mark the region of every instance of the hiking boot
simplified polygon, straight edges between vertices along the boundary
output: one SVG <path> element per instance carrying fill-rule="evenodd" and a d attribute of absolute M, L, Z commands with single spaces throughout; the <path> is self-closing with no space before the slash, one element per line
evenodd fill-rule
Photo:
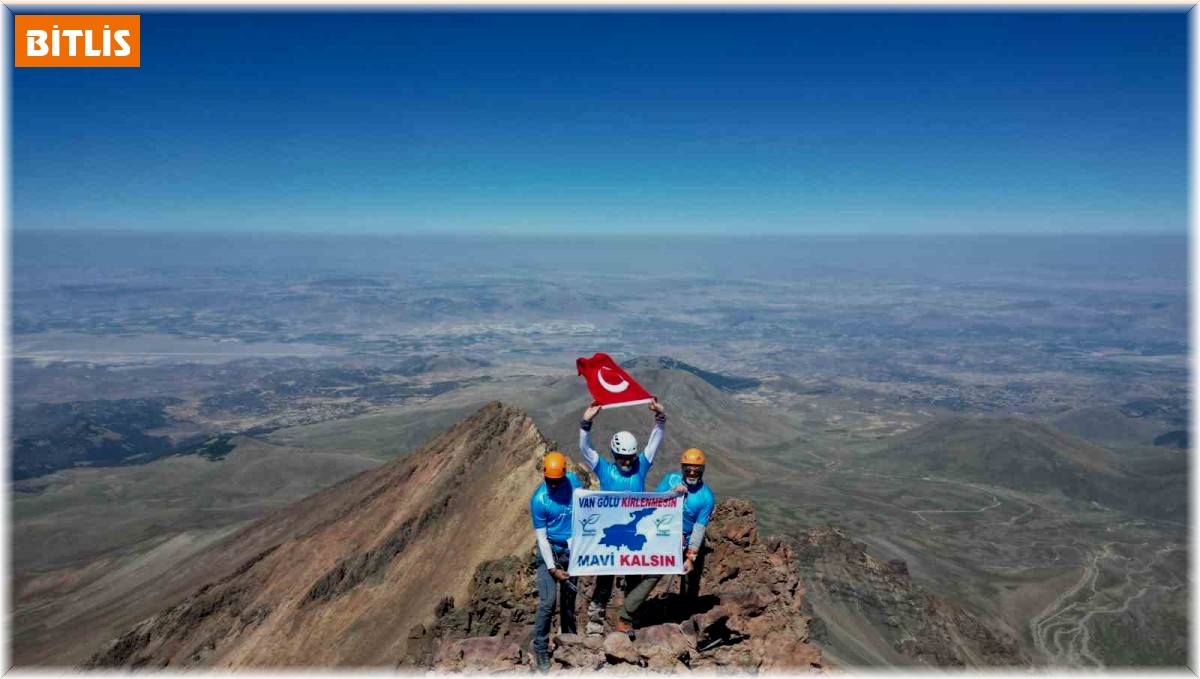
<path fill-rule="evenodd" d="M 618 619 L 616 627 L 616 630 L 621 633 L 626 634 L 630 641 L 635 641 L 636 637 L 633 627 L 631 623 L 622 619 Z"/>
<path fill-rule="evenodd" d="M 604 634 L 604 621 L 605 607 L 594 602 L 589 602 L 588 609 L 588 620 L 585 631 L 587 635 L 593 636 Z"/>
<path fill-rule="evenodd" d="M 548 653 L 538 653 L 536 659 L 536 666 L 539 673 L 546 674 L 550 668 L 550 659 Z"/>

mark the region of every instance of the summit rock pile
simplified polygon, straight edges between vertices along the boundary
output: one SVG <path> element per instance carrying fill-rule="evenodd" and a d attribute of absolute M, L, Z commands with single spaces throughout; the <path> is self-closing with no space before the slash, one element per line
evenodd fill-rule
<path fill-rule="evenodd" d="M 824 668 L 819 649 L 808 642 L 810 617 L 801 612 L 803 592 L 792 544 L 780 538 L 760 539 L 753 504 L 734 498 L 718 504 L 709 525 L 706 562 L 697 605 L 690 616 L 675 615 L 678 578 L 666 577 L 644 606 L 645 626 L 638 628 L 634 642 L 619 633 L 591 637 L 580 634 L 552 635 L 552 665 L 562 670 L 642 669 L 661 671 L 719 670 L 723 671 L 800 670 Z M 474 575 L 465 604 L 457 607 L 452 600 L 442 600 L 432 624 L 413 627 L 401 667 L 434 669 L 442 671 L 489 671 L 518 669 L 532 664 L 529 652 L 537 600 L 533 554 L 526 558 L 509 557 L 480 564 Z M 617 587 L 607 614 L 613 624 L 622 599 Z M 588 601 L 580 596 L 577 613 L 582 631 Z M 591 592 L 590 579 L 580 581 L 584 595 Z"/>

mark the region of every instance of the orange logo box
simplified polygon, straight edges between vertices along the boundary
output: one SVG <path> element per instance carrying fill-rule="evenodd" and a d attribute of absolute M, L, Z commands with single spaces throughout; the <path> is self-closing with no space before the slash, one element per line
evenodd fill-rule
<path fill-rule="evenodd" d="M 16 15 L 14 33 L 15 67 L 140 67 L 140 15 Z"/>

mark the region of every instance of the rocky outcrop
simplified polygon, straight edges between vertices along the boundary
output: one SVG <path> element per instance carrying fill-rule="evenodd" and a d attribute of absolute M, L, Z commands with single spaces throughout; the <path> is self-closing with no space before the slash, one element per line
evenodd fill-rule
<path fill-rule="evenodd" d="M 467 669 L 479 669 L 481 649 L 507 648 L 504 644 L 513 643 L 526 650 L 532 637 L 532 626 L 537 603 L 536 582 L 536 563 L 532 555 L 527 560 L 513 556 L 483 562 L 475 569 L 465 607 L 456 607 L 453 598 L 442 599 L 435 610 L 433 624 L 415 626 L 407 638 L 404 655 L 398 665 L 402 668 L 426 667 L 435 664 L 450 664 Z M 505 652 L 492 659 L 501 665 L 524 662 L 524 655 L 512 655 Z M 489 638 L 495 640 L 488 645 L 481 642 L 458 643 L 468 639 Z"/>
<path fill-rule="evenodd" d="M 697 610 L 686 616 L 678 611 L 677 578 L 666 578 L 644 606 L 644 623 L 633 642 L 620 633 L 592 637 L 576 634 L 553 635 L 552 662 L 560 669 L 584 670 L 642 668 L 658 671 L 711 670 L 715 671 L 808 670 L 823 667 L 819 649 L 809 643 L 809 617 L 802 612 L 802 588 L 792 546 L 782 539 L 759 540 L 754 509 L 750 502 L 735 499 L 719 503 L 710 522 L 705 568 Z M 469 599 L 463 607 L 442 608 L 431 627 L 411 636 L 402 666 L 458 671 L 515 669 L 530 664 L 529 650 L 537 601 L 532 558 L 485 562 L 476 572 Z M 609 618 L 613 623 L 621 601 L 619 588 L 614 593 Z M 580 596 L 577 613 L 582 630 L 587 601 Z M 591 583 L 584 579 L 580 588 L 590 593 Z"/>
<path fill-rule="evenodd" d="M 503 559 L 483 563 L 476 569 L 470 588 L 469 617 L 467 621 L 467 633 L 472 636 L 510 635 L 532 624 L 534 619 L 532 612 L 537 606 L 536 581 L 536 562 L 532 559 L 523 559 L 516 557 L 507 557 Z"/>
<path fill-rule="evenodd" d="M 865 545 L 854 541 L 836 527 L 826 526 L 808 530 L 799 536 L 797 560 L 807 587 L 805 609 L 815 611 L 817 619 L 812 626 L 812 637 L 837 661 L 855 665 L 1021 666 L 1030 665 L 1012 634 L 912 583 L 905 561 L 897 559 L 884 563 L 867 554 Z"/>

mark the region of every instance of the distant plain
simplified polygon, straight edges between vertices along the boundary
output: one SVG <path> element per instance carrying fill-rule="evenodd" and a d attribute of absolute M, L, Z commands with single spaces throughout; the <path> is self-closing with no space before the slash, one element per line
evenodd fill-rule
<path fill-rule="evenodd" d="M 785 534 L 832 521 L 881 558 L 904 558 L 917 582 L 1009 628 L 1040 664 L 1082 667 L 1186 663 L 1188 414 L 1186 237 L 985 237 L 564 240 L 481 239 L 462 242 L 430 238 L 19 233 L 13 238 L 13 544 L 16 609 L 14 657 L 20 665 L 69 649 L 78 660 L 96 649 L 70 645 L 72 618 L 85 610 L 100 610 L 150 572 L 161 572 L 235 527 L 361 471 L 403 456 L 486 401 L 498 399 L 528 410 L 544 434 L 573 456 L 578 415 L 588 401 L 573 359 L 602 350 L 625 362 L 669 407 L 668 437 L 655 480 L 685 446 L 699 445 L 712 455 L 709 478 L 718 495 L 752 498 L 766 530 Z M 644 438 L 649 416 L 639 408 L 600 416 L 604 433 L 625 425 Z M 850 664 L 871 662 L 836 636 L 843 611 L 830 610 L 829 654 Z"/>

